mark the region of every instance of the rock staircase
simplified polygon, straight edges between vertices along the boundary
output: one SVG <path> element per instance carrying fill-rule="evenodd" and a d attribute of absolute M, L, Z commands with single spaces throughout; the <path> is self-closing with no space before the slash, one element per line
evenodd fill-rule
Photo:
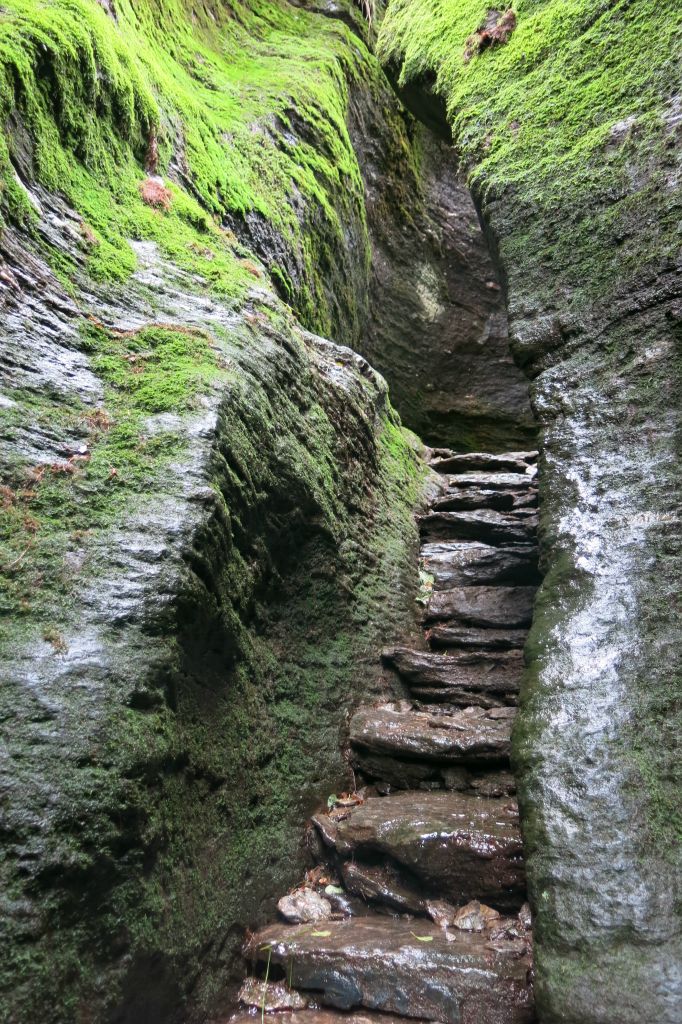
<path fill-rule="evenodd" d="M 460 454 L 438 449 L 431 451 L 430 465 L 440 474 L 441 490 L 420 522 L 424 617 L 424 648 L 396 647 L 383 652 L 384 663 L 395 670 L 404 689 L 401 700 L 357 708 L 350 722 L 351 761 L 360 787 L 311 820 L 309 844 L 316 866 L 307 873 L 305 884 L 279 902 L 284 921 L 265 927 L 249 938 L 244 951 L 254 970 L 240 993 L 243 1010 L 232 1020 L 239 1024 L 265 1013 L 273 1024 L 319 1024 L 391 1022 L 406 1018 L 455 1024 L 527 1024 L 534 1019 L 531 974 L 531 921 L 525 898 L 523 853 L 513 777 L 509 765 L 510 739 L 522 668 L 522 651 L 538 580 L 536 534 L 537 525 L 536 452 Z"/>

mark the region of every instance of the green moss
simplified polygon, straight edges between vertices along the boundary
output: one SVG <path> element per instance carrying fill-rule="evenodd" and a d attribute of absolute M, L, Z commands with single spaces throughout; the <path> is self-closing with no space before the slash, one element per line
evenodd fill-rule
<path fill-rule="evenodd" d="M 13 163 L 31 165 L 31 172 L 46 189 L 61 192 L 85 221 L 83 248 L 89 273 L 100 281 L 123 282 L 137 265 L 128 239 L 153 240 L 179 265 L 189 269 L 220 294 L 240 299 L 254 278 L 237 257 L 243 254 L 232 234 L 221 229 L 224 218 L 261 217 L 271 225 L 299 267 L 300 280 L 294 289 L 284 268 L 275 264 L 272 272 L 310 327 L 323 333 L 337 325 L 321 266 L 333 266 L 349 218 L 364 226 L 363 185 L 346 126 L 348 84 L 368 55 L 359 39 L 350 47 L 347 27 L 279 2 L 254 2 L 191 11 L 181 0 L 117 2 L 114 22 L 94 0 L 55 0 L 38 6 L 29 0 L 9 0 L 0 13 L 0 118 L 10 126 L 7 137 L 0 138 L 0 208 L 6 218 L 30 223 L 35 213 L 14 176 Z M 172 179 L 170 209 L 155 209 L 145 204 L 140 193 L 149 147 L 155 140 L 159 154 L 159 171 Z M 352 312 L 355 300 L 349 288 L 344 300 Z M 296 212 L 301 196 L 310 213 Z M 28 135 L 31 157 L 20 151 Z M 369 250 L 365 236 L 363 259 L 368 266 Z"/>
<path fill-rule="evenodd" d="M 679 82 L 678 54 L 682 43 L 682 15 L 677 3 L 652 0 L 515 0 L 517 25 L 508 42 L 465 60 L 466 41 L 483 23 L 490 5 L 476 0 L 390 0 L 380 33 L 379 47 L 384 59 L 400 63 L 402 82 L 433 71 L 437 90 L 446 100 L 455 140 L 484 205 L 493 199 L 513 205 L 514 227 L 501 241 L 501 254 L 511 274 L 516 266 L 537 282 L 547 277 L 554 295 L 561 288 L 565 304 L 588 302 L 621 285 L 651 262 L 665 262 L 676 252 L 676 214 L 665 179 L 665 168 L 672 165 L 672 97 Z"/>
<path fill-rule="evenodd" d="M 72 456 L 50 463 L 15 465 L 4 481 L 0 539 L 1 616 L 47 614 L 56 594 L 68 593 L 75 576 L 67 569 L 67 555 L 81 546 L 83 536 L 111 525 L 135 498 L 161 481 L 168 460 L 178 456 L 184 445 L 181 421 L 175 429 L 149 430 L 149 414 L 171 412 L 181 415 L 193 409 L 200 394 L 230 378 L 226 367 L 210 338 L 200 331 L 151 326 L 135 332 L 114 333 L 86 321 L 82 331 L 83 345 L 91 354 L 93 365 L 106 385 L 103 405 L 95 409 L 54 394 L 15 393 L 16 407 L 4 416 L 6 437 L 19 436 L 29 423 L 71 436 Z"/>

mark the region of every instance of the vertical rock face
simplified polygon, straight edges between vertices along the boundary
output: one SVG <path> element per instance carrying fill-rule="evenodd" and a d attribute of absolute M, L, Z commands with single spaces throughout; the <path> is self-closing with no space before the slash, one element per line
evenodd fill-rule
<path fill-rule="evenodd" d="M 633 1024 L 649 1017 L 674 1024 L 682 1007 L 679 833 L 679 766 L 675 751 L 679 729 L 680 616 L 674 596 L 682 578 L 679 507 L 680 304 L 673 225 L 680 215 L 679 70 L 672 55 L 679 46 L 680 12 L 674 4 L 515 4 L 517 21 L 509 37 L 478 53 L 470 45 L 485 28 L 480 5 L 395 0 L 382 27 L 383 51 L 414 79 L 428 72 L 448 106 L 455 139 L 504 270 L 513 350 L 533 380 L 532 403 L 541 427 L 540 538 L 544 575 L 528 650 L 530 661 L 514 743 L 527 855 L 528 882 L 535 912 L 538 1013 L 544 1024 Z"/>
<path fill-rule="evenodd" d="M 47 24 L 38 5 L 9 2 L 0 15 L 0 209 L 2 532 L 0 536 L 3 753 L 0 786 L 2 809 L 0 1018 L 8 1023 L 203 1020 L 227 985 L 243 926 L 267 912 L 267 897 L 292 882 L 300 863 L 297 824 L 346 773 L 337 738 L 345 707 L 379 680 L 376 646 L 409 630 L 414 618 L 416 528 L 412 517 L 422 486 L 414 445 L 389 405 L 385 382 L 360 356 L 338 344 L 357 331 L 369 288 L 363 187 L 345 124 L 350 91 L 388 90 L 377 63 L 341 22 L 275 3 L 262 8 L 174 3 L 98 3 L 51 4 Z M 273 243 L 266 263 L 249 247 L 254 222 Z M 354 270 L 345 276 L 324 276 L 331 265 Z"/>
<path fill-rule="evenodd" d="M 371 111 L 352 109 L 351 133 L 359 153 L 367 197 L 368 222 L 373 256 L 370 295 L 370 321 L 357 346 L 388 379 L 393 397 L 406 423 L 429 443 L 446 445 L 459 450 L 506 450 L 534 443 L 536 429 L 529 403 L 527 379 L 511 358 L 503 293 L 469 191 L 458 175 L 454 150 L 424 128 L 413 128 L 412 165 L 405 159 L 389 162 L 386 144 L 382 152 L 376 141 L 386 138 L 386 126 L 376 125 L 377 116 L 385 118 L 385 112 L 373 107 Z"/>

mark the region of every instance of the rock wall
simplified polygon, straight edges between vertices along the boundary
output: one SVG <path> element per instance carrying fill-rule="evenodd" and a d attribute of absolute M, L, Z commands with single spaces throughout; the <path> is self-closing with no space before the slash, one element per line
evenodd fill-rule
<path fill-rule="evenodd" d="M 680 876 L 679 708 L 680 618 L 673 596 L 681 582 L 679 498 L 680 304 L 675 222 L 680 218 L 679 47 L 682 19 L 676 4 L 517 1 L 501 29 L 502 15 L 473 2 L 392 0 L 381 29 L 380 50 L 400 71 L 403 81 L 428 82 L 446 102 L 453 135 L 497 255 L 505 286 L 513 350 L 532 380 L 532 404 L 541 427 L 541 549 L 545 573 L 528 650 L 529 666 L 515 749 L 520 776 L 529 883 L 534 912 L 538 1010 L 542 1024 L 630 1024 L 650 1017 L 672 1024 L 682 1007 L 681 922 L 676 905 Z"/>
<path fill-rule="evenodd" d="M 511 438 L 514 409 L 528 432 L 527 398 L 505 349 L 504 317 L 473 209 L 443 149 L 429 143 L 398 103 L 367 43 L 368 26 L 351 5 L 231 2 L 53 0 L 48 6 L 8 0 L 0 18 L 0 222 L 2 526 L 0 537 L 2 691 L 3 921 L 0 1016 L 9 1022 L 191 1021 L 224 1005 L 243 927 L 267 915 L 270 895 L 286 888 L 300 872 L 296 827 L 347 772 L 337 746 L 346 708 L 379 685 L 374 651 L 413 627 L 415 510 L 422 488 L 416 443 L 393 413 L 383 379 L 345 344 L 371 356 L 387 372 L 408 424 L 447 436 L 456 447 Z M 469 352 L 461 381 L 441 352 Z M 496 393 L 488 363 L 507 380 Z M 473 397 L 475 375 L 486 382 L 482 398 Z M 431 376 L 442 382 L 427 398 L 424 382 Z M 441 227 L 441 208 L 452 214 L 452 228 Z"/>
<path fill-rule="evenodd" d="M 0 1017 L 6 1022 L 181 1021 L 200 1019 L 224 1005 L 244 927 L 268 914 L 272 895 L 290 886 L 301 870 L 297 828 L 328 791 L 349 783 L 338 742 L 346 708 L 377 685 L 376 646 L 409 632 L 414 616 L 416 531 L 413 516 L 422 488 L 417 445 L 390 407 L 385 383 L 359 355 L 305 328 L 323 329 L 342 339 L 353 331 L 370 285 L 363 188 L 345 122 L 350 93 L 385 87 L 377 64 L 343 23 L 290 8 L 117 2 L 103 10 L 92 0 L 42 6 L 9 2 L 0 17 L 2 222 L 0 272 L 2 312 L 2 633 L 2 966 L 0 970 Z M 252 223 L 264 224 L 280 262 L 265 265 L 250 247 Z M 353 272 L 338 293 L 324 263 Z"/>

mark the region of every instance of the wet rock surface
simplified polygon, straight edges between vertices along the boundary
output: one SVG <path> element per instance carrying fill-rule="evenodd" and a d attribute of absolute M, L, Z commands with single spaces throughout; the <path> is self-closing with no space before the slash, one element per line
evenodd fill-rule
<path fill-rule="evenodd" d="M 466 185 L 461 179 L 454 150 L 417 125 L 416 131 L 420 154 L 417 174 L 410 160 L 388 165 L 377 142 L 385 135 L 386 118 L 398 112 L 386 105 L 380 118 L 370 119 L 367 110 L 355 110 L 349 128 L 362 157 L 373 258 L 373 274 L 369 292 L 369 326 L 354 343 L 389 382 L 391 393 L 404 421 L 428 443 L 452 444 L 463 450 L 483 445 L 497 451 L 511 444 L 525 447 L 535 439 L 535 428 L 528 400 L 527 382 L 509 356 L 506 314 L 502 289 Z M 399 215 L 395 220 L 386 217 L 388 194 Z"/>
<path fill-rule="evenodd" d="M 382 653 L 384 660 L 395 668 L 414 696 L 421 699 L 440 700 L 466 706 L 476 704 L 486 707 L 515 701 L 519 689 L 523 663 L 521 651 L 514 649 L 502 650 L 469 647 L 464 649 L 451 648 L 445 653 L 399 648 Z"/>
<path fill-rule="evenodd" d="M 268 1013 L 268 1024 L 408 1024 L 414 1024 L 414 1020 L 393 1015 L 365 1010 L 358 1012 L 342 1012 L 327 1008 L 309 1008 L 301 1011 L 285 1012 L 274 1012 Z M 247 1011 L 219 1020 L 211 1020 L 206 1024 L 253 1024 L 254 1018 L 253 1013 Z"/>
<path fill-rule="evenodd" d="M 516 629 L 530 626 L 536 587 L 488 587 L 470 586 L 434 592 L 428 604 L 427 620 L 449 620 L 476 626 L 499 628 Z"/>
<path fill-rule="evenodd" d="M 539 583 L 537 568 L 537 549 L 532 545 L 512 547 L 496 547 L 476 542 L 455 542 L 425 543 L 421 549 L 421 563 L 424 570 L 433 577 L 433 590 L 444 590 L 462 586 Z"/>
<path fill-rule="evenodd" d="M 443 763 L 462 762 L 473 763 L 484 761 L 509 759 L 513 709 L 502 708 L 491 711 L 470 707 L 459 713 L 450 713 L 445 709 L 422 711 L 404 711 L 389 705 L 385 707 L 361 709 L 353 715 L 350 725 L 350 743 L 355 748 L 361 747 L 374 752 Z"/>
<path fill-rule="evenodd" d="M 474 510 L 466 512 L 431 512 L 420 519 L 421 534 L 429 540 L 453 540 L 476 539 L 495 545 L 526 544 L 534 540 L 537 524 L 537 516 L 530 510 L 522 510 L 506 513 L 486 509 Z"/>
<path fill-rule="evenodd" d="M 307 928 L 273 925 L 261 930 L 246 947 L 245 955 L 261 963 L 267 957 L 276 964 L 292 963 L 292 978 L 294 986 L 321 993 L 323 1002 L 347 1011 L 357 1006 L 452 1024 L 531 1024 L 533 1015 L 528 978 L 528 953 L 509 955 L 495 949 L 488 935 L 458 930 L 446 932 L 429 921 L 409 922 L 378 918 L 364 919 L 330 923 L 324 936 L 317 936 Z"/>
<path fill-rule="evenodd" d="M 382 658 L 412 697 L 360 705 L 349 718 L 349 755 L 359 789 L 330 799 L 328 809 L 313 816 L 309 849 L 317 866 L 306 875 L 306 891 L 326 894 L 337 887 L 366 907 L 364 913 L 341 901 L 330 919 L 306 926 L 270 925 L 249 938 L 244 952 L 256 973 L 286 967 L 294 988 L 341 1010 L 368 1009 L 454 1024 L 509 1024 L 534 1021 L 531 964 L 532 945 L 515 780 L 508 766 L 522 665 L 522 651 L 535 588 L 527 583 L 537 571 L 537 553 L 527 537 L 522 547 L 494 547 L 476 538 L 464 543 L 421 543 L 420 565 L 433 590 L 423 609 L 424 640 L 440 650 L 401 645 L 382 651 Z M 489 458 L 479 453 L 472 458 L 473 466 L 533 464 L 528 454 Z M 432 458 L 452 468 L 451 453 L 440 450 Z M 529 473 L 518 495 L 529 497 L 534 487 Z M 483 497 L 491 493 L 484 479 L 471 484 Z M 432 487 L 432 504 L 442 499 L 443 487 Z M 510 578 L 527 584 L 510 586 Z"/>
<path fill-rule="evenodd" d="M 339 824 L 335 849 L 344 857 L 368 855 L 378 851 L 407 868 L 427 885 L 431 893 L 437 892 L 460 903 L 473 896 L 502 909 L 518 909 L 524 901 L 525 885 L 517 807 L 514 801 L 487 799 L 454 792 L 404 793 L 368 800 Z"/>

